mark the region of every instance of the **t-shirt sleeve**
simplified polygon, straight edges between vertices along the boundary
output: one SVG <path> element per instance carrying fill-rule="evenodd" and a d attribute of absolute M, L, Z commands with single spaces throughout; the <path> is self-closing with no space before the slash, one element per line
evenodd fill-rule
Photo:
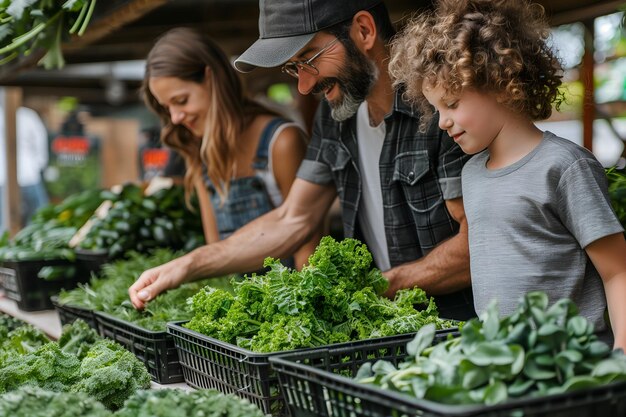
<path fill-rule="evenodd" d="M 604 169 L 597 160 L 589 158 L 576 160 L 562 175 L 557 188 L 558 208 L 561 212 L 561 216 L 566 226 L 576 238 L 582 248 L 599 239 L 613 234 L 625 231 L 613 211 L 608 193 L 608 185 Z"/>
<path fill-rule="evenodd" d="M 323 121 L 322 113 L 323 104 L 320 104 L 316 113 L 311 137 L 306 154 L 297 172 L 297 177 L 319 185 L 325 185 L 331 183 L 333 180 L 331 169 L 324 161 L 322 157 L 322 151 L 321 140 L 323 136 Z"/>

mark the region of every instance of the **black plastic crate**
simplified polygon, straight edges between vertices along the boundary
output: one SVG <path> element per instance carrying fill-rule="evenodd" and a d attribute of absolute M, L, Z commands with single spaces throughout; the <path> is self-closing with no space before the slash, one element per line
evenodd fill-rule
<path fill-rule="evenodd" d="M 153 380 L 160 384 L 167 384 L 183 382 L 184 380 L 177 350 L 174 342 L 174 338 L 165 331 L 151 331 L 105 313 L 94 311 L 100 335 L 114 340 L 122 345 L 144 363 Z"/>
<path fill-rule="evenodd" d="M 20 309 L 26 311 L 35 311 L 53 309 L 53 305 L 50 299 L 51 296 L 56 294 L 62 289 L 72 289 L 80 282 L 88 281 L 88 277 L 77 276 L 77 274 L 64 278 L 60 278 L 48 281 L 38 277 L 39 271 L 46 266 L 58 266 L 77 267 L 74 263 L 68 260 L 62 259 L 55 260 L 33 260 L 11 261 L 3 261 L 0 270 L 0 278 L 6 297 L 15 301 Z"/>
<path fill-rule="evenodd" d="M 270 362 L 272 358 L 289 352 L 258 353 L 230 344 L 183 327 L 184 322 L 176 322 L 167 324 L 167 331 L 173 335 L 178 351 L 184 377 L 187 384 L 196 388 L 216 389 L 227 394 L 234 393 L 248 400 L 258 406 L 264 413 L 281 416 L 288 414 L 280 389 L 278 377 Z M 414 334 L 404 335 L 331 345 L 349 350 L 362 346 L 366 346 L 381 340 L 402 340 L 404 344 L 412 338 Z M 456 328 L 437 331 L 437 337 L 444 338 L 449 334 L 458 334 Z M 315 348 L 292 350 L 305 354 Z"/>
<path fill-rule="evenodd" d="M 368 346 L 338 347 L 322 348 L 306 352 L 296 352 L 278 356 L 270 360 L 279 377 L 281 389 L 292 417 L 385 417 L 389 416 L 418 417 L 575 417 L 626 416 L 626 381 L 595 388 L 548 396 L 517 399 L 496 405 L 448 405 L 414 398 L 408 395 L 358 383 L 352 379 L 362 364 L 380 359 L 388 360 L 396 365 L 406 357 L 406 344 L 411 338 L 376 342 Z"/>
<path fill-rule="evenodd" d="M 98 327 L 96 319 L 92 310 L 77 306 L 66 304 L 61 304 L 58 299 L 57 295 L 51 297 L 51 301 L 59 316 L 61 325 L 71 324 L 77 319 L 81 319 L 87 323 L 92 329 L 98 330 Z"/>
<path fill-rule="evenodd" d="M 86 277 L 91 277 L 92 273 L 97 275 L 100 271 L 103 265 L 111 260 L 108 253 L 108 250 L 98 250 L 75 249 L 76 257 L 76 262 L 78 265 L 80 273 L 88 276 Z"/>

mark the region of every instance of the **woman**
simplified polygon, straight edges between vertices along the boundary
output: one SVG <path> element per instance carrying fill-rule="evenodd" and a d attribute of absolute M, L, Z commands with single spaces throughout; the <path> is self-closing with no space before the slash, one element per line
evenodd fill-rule
<path fill-rule="evenodd" d="M 169 31 L 159 38 L 147 57 L 146 70 L 142 88 L 145 102 L 160 118 L 162 124 L 161 141 L 184 157 L 186 168 L 184 182 L 188 204 L 194 188 L 198 196 L 207 244 L 222 239 L 250 221 L 281 204 L 288 193 L 306 150 L 306 139 L 303 132 L 293 123 L 287 122 L 246 96 L 239 78 L 225 55 L 212 40 L 196 31 L 184 28 L 178 28 Z M 295 266 L 302 267 L 314 249 L 318 239 L 313 239 L 294 255 Z"/>

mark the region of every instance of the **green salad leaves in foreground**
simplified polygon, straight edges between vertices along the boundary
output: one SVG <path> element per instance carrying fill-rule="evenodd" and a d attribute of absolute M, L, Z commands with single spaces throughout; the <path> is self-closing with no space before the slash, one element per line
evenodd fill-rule
<path fill-rule="evenodd" d="M 450 404 L 495 404 L 523 396 L 540 396 L 599 386 L 615 381 L 626 381 L 626 358 L 621 350 L 611 351 L 607 345 L 597 339 L 593 332 L 593 325 L 580 315 L 571 300 L 563 299 L 549 306 L 547 294 L 540 292 L 531 292 L 522 299 L 518 308 L 511 316 L 499 320 L 495 304 L 491 305 L 480 320 L 474 319 L 464 325 L 460 336 L 431 347 L 436 329 L 432 326 L 425 326 L 407 346 L 407 359 L 397 367 L 386 361 L 364 364 L 355 377 L 362 383 L 374 384 L 386 389 L 402 392 L 415 397 Z"/>
<path fill-rule="evenodd" d="M 309 264 L 300 271 L 290 269 L 284 266 L 277 260 L 269 258 L 264 262 L 269 271 L 264 275 L 254 275 L 234 284 L 234 294 L 214 288 L 204 288 L 189 301 L 195 315 L 185 326 L 190 329 L 257 352 L 274 352 L 414 332 L 427 323 L 434 323 L 438 328 L 455 327 L 456 323 L 440 319 L 434 301 L 418 288 L 399 291 L 393 301 L 381 296 L 389 284 L 378 269 L 371 269 L 372 257 L 366 246 L 353 238 L 338 242 L 326 235 L 321 241 L 315 252 L 309 259 Z"/>

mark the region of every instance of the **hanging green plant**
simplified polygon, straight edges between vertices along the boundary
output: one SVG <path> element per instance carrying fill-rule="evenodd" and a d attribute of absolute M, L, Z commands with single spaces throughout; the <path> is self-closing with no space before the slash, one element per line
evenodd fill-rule
<path fill-rule="evenodd" d="M 47 69 L 62 68 L 65 62 L 62 54 L 61 43 L 70 35 L 82 36 L 90 22 L 97 0 L 67 0 L 63 2 L 55 0 L 0 0 L 0 66 L 20 56 L 26 56 L 39 48 L 47 51 L 38 63 Z"/>

